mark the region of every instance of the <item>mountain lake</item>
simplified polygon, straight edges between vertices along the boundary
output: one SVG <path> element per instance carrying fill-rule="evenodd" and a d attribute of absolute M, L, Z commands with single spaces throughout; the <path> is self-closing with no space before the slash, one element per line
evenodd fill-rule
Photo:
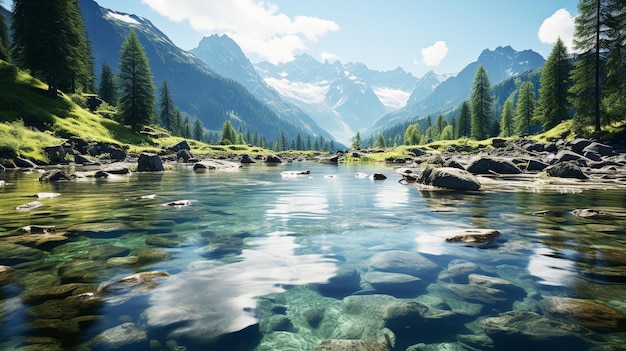
<path fill-rule="evenodd" d="M 381 165 L 327 165 L 310 162 L 293 162 L 275 166 L 255 164 L 229 172 L 195 172 L 188 164 L 160 173 L 138 173 L 101 180 L 41 183 L 37 172 L 1 172 L 0 203 L 0 350 L 528 350 L 618 350 L 626 345 L 626 189 L 618 184 L 551 184 L 541 178 L 524 183 L 510 182 L 475 192 L 440 191 L 403 183 L 393 167 Z M 452 242 L 452 236 L 491 233 L 489 241 Z M 387 180 L 371 180 L 374 173 L 386 174 Z"/>

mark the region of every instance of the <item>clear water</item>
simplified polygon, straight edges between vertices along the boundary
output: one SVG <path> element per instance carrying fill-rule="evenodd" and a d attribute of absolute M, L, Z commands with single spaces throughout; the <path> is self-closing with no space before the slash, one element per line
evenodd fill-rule
<path fill-rule="evenodd" d="M 626 314 L 626 189 L 570 191 L 515 189 L 469 193 L 419 190 L 416 186 L 400 184 L 393 168 L 375 165 L 339 166 L 295 162 L 275 167 L 255 165 L 232 172 L 194 173 L 189 166 L 159 174 L 135 174 L 115 180 L 40 184 L 37 173 L 0 173 L 6 185 L 0 188 L 0 242 L 16 242 L 18 228 L 28 225 L 52 225 L 67 238 L 11 243 L 32 249 L 26 253 L 16 252 L 16 246 L 3 246 L 0 263 L 15 270 L 3 283 L 0 270 L 0 349 L 27 349 L 220 350 L 313 350 L 325 339 L 347 339 L 389 343 L 397 350 L 427 350 L 514 349 L 506 340 L 489 343 L 480 321 L 511 311 L 543 313 L 540 300 L 554 296 L 593 300 Z M 383 252 L 416 252 L 436 264 L 437 268 L 419 273 L 420 284 L 372 285 L 373 257 Z M 393 330 L 386 316 L 388 306 L 413 300 L 435 311 L 451 311 L 458 317 L 439 320 L 435 328 L 419 330 Z M 515 289 L 495 301 L 453 294 L 454 287 L 468 286 L 467 275 L 452 276 L 451 269 L 460 263 L 469 264 L 473 273 L 507 280 Z M 569 345 L 568 349 L 619 349 L 626 341 L 624 323 L 612 329 L 571 329 L 590 343 Z M 454 229 L 493 228 L 503 235 L 493 246 L 481 248 L 445 243 L 446 234 Z M 166 272 L 166 276 L 103 287 L 138 272 Z M 15 207 L 36 200 L 32 195 L 47 192 L 62 194 L 54 198 L 38 199 L 45 206 L 29 211 L 17 211 Z M 573 209 L 594 208 L 605 214 L 597 219 L 573 216 Z M 389 179 L 380 182 L 354 176 L 358 173 L 384 173 Z M 281 171 L 310 169 L 310 175 L 284 178 Z M 163 205 L 178 200 L 190 200 L 190 206 L 178 207 Z M 549 216 L 536 216 L 533 212 L 551 210 Z M 86 303 L 81 305 L 75 296 L 82 293 Z"/>

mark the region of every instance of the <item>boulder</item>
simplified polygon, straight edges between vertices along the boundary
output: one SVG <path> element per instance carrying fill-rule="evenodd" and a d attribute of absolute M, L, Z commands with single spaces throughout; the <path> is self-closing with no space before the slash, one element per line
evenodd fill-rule
<path fill-rule="evenodd" d="M 182 160 L 182 162 L 187 163 L 188 163 L 191 158 L 193 157 L 189 150 L 179 150 L 176 154 L 176 159 L 178 160 Z"/>
<path fill-rule="evenodd" d="M 592 143 L 592 141 L 582 138 L 577 138 L 570 143 L 570 147 L 573 152 L 580 154 L 582 154 L 583 150 Z"/>
<path fill-rule="evenodd" d="M 240 162 L 243 164 L 249 164 L 256 163 L 249 155 L 245 154 L 243 154 Z"/>
<path fill-rule="evenodd" d="M 396 273 L 402 273 L 424 278 L 426 275 L 431 274 L 438 270 L 439 266 L 430 260 L 418 253 L 413 251 L 408 251 L 392 250 L 390 251 L 380 252 L 371 257 L 369 261 L 369 265 L 373 270 L 378 271 Z"/>
<path fill-rule="evenodd" d="M 19 157 L 15 157 L 13 160 L 16 167 L 21 168 L 35 168 L 37 167 L 36 164 L 29 160 L 24 158 Z"/>
<path fill-rule="evenodd" d="M 528 171 L 542 171 L 549 166 L 548 164 L 534 159 L 530 159 L 527 164 L 526 169 Z"/>
<path fill-rule="evenodd" d="M 585 175 L 579 166 L 571 162 L 561 162 L 548 167 L 545 170 L 548 175 L 552 177 L 566 178 L 583 179 L 588 179 L 588 175 Z"/>
<path fill-rule="evenodd" d="M 339 156 L 337 155 L 333 155 L 335 156 L 325 157 L 320 159 L 319 162 L 319 163 L 328 164 L 338 164 L 339 158 Z"/>
<path fill-rule="evenodd" d="M 106 330 L 99 334 L 89 342 L 89 346 L 94 349 L 102 350 L 109 349 L 123 349 L 127 348 L 132 349 L 133 347 L 144 348 L 137 344 L 143 343 L 147 344 L 148 337 L 146 332 L 138 327 L 135 323 L 128 322 Z"/>
<path fill-rule="evenodd" d="M 590 160 L 580 154 L 567 150 L 560 150 L 555 157 L 555 163 L 567 162 L 570 161 L 581 161 L 585 163 L 585 164 L 589 163 Z"/>
<path fill-rule="evenodd" d="M 120 161 L 126 159 L 126 152 L 121 148 L 120 147 L 108 144 L 104 144 L 99 146 L 99 154 L 108 154 L 110 159 L 116 160 Z"/>
<path fill-rule="evenodd" d="M 183 150 L 187 150 L 189 151 L 191 149 L 189 145 L 186 140 L 182 140 L 184 141 L 181 141 L 172 145 L 168 146 L 167 149 L 172 152 L 176 152 Z"/>
<path fill-rule="evenodd" d="M 443 167 L 455 168 L 465 170 L 464 166 L 457 161 L 453 159 L 449 159 L 444 163 Z"/>
<path fill-rule="evenodd" d="M 461 169 L 449 167 L 432 168 L 428 167 L 420 174 L 416 181 L 423 184 L 430 185 L 442 188 L 458 190 L 468 190 L 472 191 L 480 189 L 481 185 L 477 178 L 467 171 Z"/>
<path fill-rule="evenodd" d="M 38 180 L 41 182 L 51 182 L 66 181 L 70 181 L 71 177 L 64 173 L 63 171 L 59 170 L 52 170 L 44 173 Z"/>
<path fill-rule="evenodd" d="M 332 297 L 345 297 L 361 289 L 360 283 L 361 279 L 359 272 L 355 267 L 347 265 L 340 266 L 336 274 L 325 283 L 322 283 L 317 286 L 317 289 L 322 295 Z"/>
<path fill-rule="evenodd" d="M 495 317 L 489 317 L 481 321 L 480 325 L 483 330 L 494 342 L 495 349 L 521 351 L 534 350 L 561 350 L 565 351 L 574 350 L 584 350 L 589 346 L 589 342 L 582 337 L 577 332 L 583 331 L 579 328 L 575 328 L 568 324 L 538 314 L 534 312 L 516 312 L 512 311 L 503 313 Z"/>
<path fill-rule="evenodd" d="M 62 143 L 59 145 L 50 146 L 46 146 L 43 148 L 44 152 L 52 164 L 53 163 L 67 163 L 67 160 L 65 158 L 67 153 Z"/>
<path fill-rule="evenodd" d="M 16 209 L 18 211 L 25 212 L 33 210 L 44 206 L 44 204 L 39 201 L 34 201 L 28 203 L 17 206 Z"/>
<path fill-rule="evenodd" d="M 273 164 L 277 164 L 282 163 L 282 160 L 277 156 L 273 155 L 269 155 L 263 158 L 263 163 Z"/>
<path fill-rule="evenodd" d="M 401 273 L 394 273 L 373 271 L 365 274 L 364 278 L 376 291 L 380 293 L 398 297 L 402 297 L 415 296 L 419 295 L 424 286 L 421 279 L 415 276 Z"/>
<path fill-rule="evenodd" d="M 502 235 L 499 231 L 491 229 L 464 229 L 454 232 L 450 233 L 446 238 L 446 242 L 453 243 L 461 243 L 465 244 L 469 246 L 484 246 L 492 244 Z"/>
<path fill-rule="evenodd" d="M 140 154 L 138 160 L 138 164 L 137 171 L 139 172 L 160 171 L 164 171 L 164 167 L 161 158 L 156 154 L 144 152 Z"/>
<path fill-rule="evenodd" d="M 374 173 L 369 177 L 373 180 L 384 180 L 388 178 L 383 174 L 378 173 Z"/>
<path fill-rule="evenodd" d="M 195 164 L 193 168 L 194 171 L 222 170 L 228 171 L 237 170 L 241 168 L 241 164 L 236 163 L 228 161 L 220 160 L 205 160 Z"/>
<path fill-rule="evenodd" d="M 592 143 L 585 147 L 582 151 L 583 153 L 587 152 L 591 152 L 599 155 L 605 157 L 613 155 L 614 151 L 613 147 L 608 145 L 595 142 L 592 142 Z"/>
<path fill-rule="evenodd" d="M 97 165 L 100 163 L 87 156 L 83 155 L 74 155 L 74 161 L 76 164 L 87 165 Z"/>
<path fill-rule="evenodd" d="M 561 320 L 564 322 L 578 324 L 590 329 L 596 330 L 617 331 L 623 330 L 626 325 L 626 317 L 620 312 L 610 307 L 589 299 L 581 299 L 562 297 L 548 297 L 540 301 L 540 305 L 544 313 L 553 318 Z"/>
<path fill-rule="evenodd" d="M 510 161 L 485 157 L 481 157 L 472 159 L 467 168 L 466 168 L 468 172 L 475 174 L 520 174 L 523 172 L 517 166 Z"/>

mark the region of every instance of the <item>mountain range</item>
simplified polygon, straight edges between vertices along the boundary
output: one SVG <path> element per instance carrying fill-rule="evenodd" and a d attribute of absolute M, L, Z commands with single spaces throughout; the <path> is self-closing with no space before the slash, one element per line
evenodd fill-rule
<path fill-rule="evenodd" d="M 348 145 L 357 130 L 364 135 L 374 135 L 382 130 L 425 116 L 454 108 L 469 97 L 473 80 L 478 67 L 482 65 L 486 70 L 492 85 L 544 66 L 544 57 L 530 50 L 517 51 L 507 46 L 484 50 L 478 58 L 456 75 L 440 75 L 431 71 L 419 79 L 400 68 L 383 72 L 370 69 L 363 63 L 320 62 L 308 54 L 299 55 L 291 62 L 279 64 L 264 62 L 252 64 L 234 40 L 225 35 L 213 35 L 203 38 L 195 49 L 188 52 L 179 48 L 146 18 L 102 8 L 93 0 L 80 0 L 80 5 L 94 53 L 96 72 L 105 63 L 117 71 L 120 48 L 128 32 L 132 29 L 136 31 L 148 57 L 157 88 L 166 80 L 176 105 L 187 117 L 200 119 L 206 129 L 218 131 L 227 118 L 238 131 L 257 132 L 270 140 L 284 133 L 291 139 L 297 135 L 334 140 Z"/>

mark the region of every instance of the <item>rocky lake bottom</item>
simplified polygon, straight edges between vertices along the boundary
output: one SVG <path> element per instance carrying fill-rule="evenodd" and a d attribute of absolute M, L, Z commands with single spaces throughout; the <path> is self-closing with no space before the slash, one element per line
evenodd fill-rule
<path fill-rule="evenodd" d="M 171 170 L 65 182 L 39 182 L 40 172 L 1 172 L 0 203 L 0 350 L 393 350 L 620 350 L 626 342 L 626 186 L 618 183 L 587 180 L 552 180 L 540 177 L 479 177 L 483 187 L 477 191 L 438 190 L 398 181 L 403 178 L 389 165 L 327 165 L 310 162 L 294 162 L 275 166 L 251 165 L 232 171 L 194 172 L 191 166 L 180 165 Z M 386 174 L 386 180 L 372 180 L 373 173 Z"/>

